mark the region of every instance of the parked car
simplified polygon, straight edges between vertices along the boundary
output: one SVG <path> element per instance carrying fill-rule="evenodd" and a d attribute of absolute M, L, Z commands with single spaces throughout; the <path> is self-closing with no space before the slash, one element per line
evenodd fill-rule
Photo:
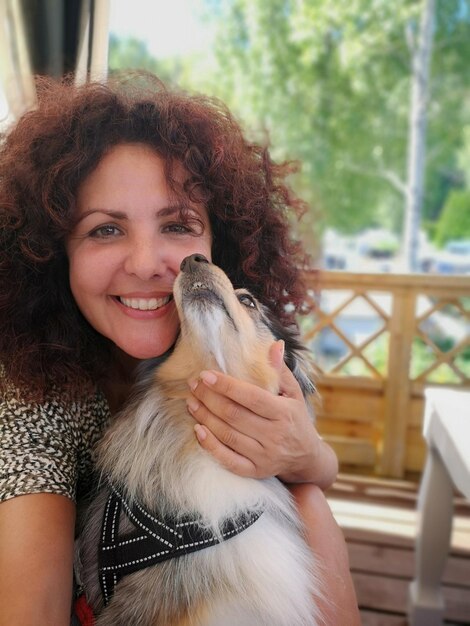
<path fill-rule="evenodd" d="M 464 240 L 453 240 L 448 242 L 442 251 L 437 253 L 432 264 L 432 271 L 442 274 L 470 274 L 470 239 Z"/>
<path fill-rule="evenodd" d="M 370 258 L 379 259 L 391 259 L 399 252 L 399 240 L 395 234 L 385 229 L 369 229 L 358 235 L 357 244 L 359 253 Z"/>

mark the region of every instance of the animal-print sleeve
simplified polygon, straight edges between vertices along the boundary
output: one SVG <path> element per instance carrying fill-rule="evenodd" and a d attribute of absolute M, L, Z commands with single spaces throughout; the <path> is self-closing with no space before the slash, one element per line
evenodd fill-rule
<path fill-rule="evenodd" d="M 59 395 L 42 403 L 28 403 L 18 399 L 18 394 L 10 394 L 0 400 L 0 502 L 16 496 L 35 493 L 51 493 L 63 495 L 75 501 L 78 494 L 86 490 L 92 471 L 92 449 L 100 435 L 107 417 L 108 409 L 103 397 L 97 397 L 81 402 L 62 402 Z"/>

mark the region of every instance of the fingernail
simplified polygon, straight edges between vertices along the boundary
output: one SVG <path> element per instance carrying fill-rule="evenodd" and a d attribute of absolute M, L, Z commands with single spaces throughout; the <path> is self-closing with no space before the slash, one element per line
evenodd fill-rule
<path fill-rule="evenodd" d="M 205 440 L 207 435 L 204 428 L 201 425 L 197 424 L 194 427 L 197 439 L 202 442 L 203 441 Z"/>
<path fill-rule="evenodd" d="M 200 379 L 205 383 L 209 385 L 214 385 L 217 381 L 217 377 L 215 373 L 210 371 L 202 371 L 200 375 Z"/>
<path fill-rule="evenodd" d="M 188 382 L 188 386 L 190 387 L 191 391 L 194 391 L 197 387 L 198 383 L 198 379 L 189 379 Z"/>
<path fill-rule="evenodd" d="M 280 339 L 278 342 L 278 346 L 279 344 L 281 349 L 280 352 L 281 355 L 283 359 L 284 356 L 285 348 L 285 344 L 284 340 Z"/>
<path fill-rule="evenodd" d="M 191 397 L 187 399 L 186 404 L 187 402 L 187 407 L 189 408 L 190 412 L 196 412 L 198 409 L 200 405 L 200 403 L 193 397 Z"/>

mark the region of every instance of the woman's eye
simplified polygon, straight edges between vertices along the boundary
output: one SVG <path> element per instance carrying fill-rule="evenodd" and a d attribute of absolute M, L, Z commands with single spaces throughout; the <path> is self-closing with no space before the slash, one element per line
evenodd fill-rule
<path fill-rule="evenodd" d="M 110 238 L 117 236 L 121 234 L 121 232 L 119 228 L 115 226 L 110 224 L 106 224 L 92 230 L 89 234 L 90 237 L 103 239 Z"/>
<path fill-rule="evenodd" d="M 186 222 L 174 222 L 164 225 L 162 229 L 164 233 L 177 234 L 188 234 L 196 236 L 203 233 L 204 229 L 199 220 L 191 220 Z"/>
<path fill-rule="evenodd" d="M 178 233 L 182 233 L 183 234 L 192 232 L 192 230 L 188 225 L 181 223 L 170 223 L 172 224 L 168 224 L 163 228 L 164 232 Z"/>
<path fill-rule="evenodd" d="M 238 296 L 240 303 L 249 308 L 256 308 L 255 300 L 254 299 L 251 295 L 246 294 L 242 294 Z"/>

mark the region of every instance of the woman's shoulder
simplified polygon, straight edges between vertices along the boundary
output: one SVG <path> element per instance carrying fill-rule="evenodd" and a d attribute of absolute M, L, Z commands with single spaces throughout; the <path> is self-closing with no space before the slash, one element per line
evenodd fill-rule
<path fill-rule="evenodd" d="M 105 397 L 98 388 L 84 390 L 82 393 L 73 393 L 66 389 L 54 387 L 50 390 L 39 400 L 29 396 L 27 390 L 21 389 L 5 378 L 4 371 L 0 363 L 1 394 L 0 399 L 0 415 L 4 421 L 9 419 L 22 418 L 32 421 L 36 420 L 53 421 L 59 419 L 64 426 L 58 430 L 75 426 L 79 427 L 102 428 L 102 423 L 109 419 L 109 408 Z"/>
<path fill-rule="evenodd" d="M 0 401 L 0 444 L 1 450 L 0 473 L 4 482 L 0 481 L 0 500 L 27 493 L 61 493 L 75 500 L 77 492 L 92 470 L 92 451 L 109 420 L 109 408 L 103 395 L 97 390 L 73 396 L 64 390 L 54 389 L 40 401 L 30 400 L 12 383 L 2 385 L 3 389 Z"/>

